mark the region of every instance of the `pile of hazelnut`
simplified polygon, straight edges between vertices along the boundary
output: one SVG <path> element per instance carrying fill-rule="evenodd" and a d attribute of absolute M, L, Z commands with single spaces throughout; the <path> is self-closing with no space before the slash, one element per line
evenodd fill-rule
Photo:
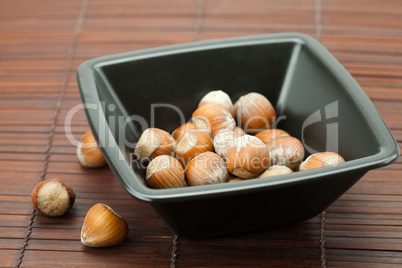
<path fill-rule="evenodd" d="M 273 176 L 311 169 L 340 163 L 346 161 L 339 155 L 332 152 L 315 153 L 303 161 L 305 154 L 303 145 L 299 140 L 283 130 L 273 128 L 276 117 L 275 109 L 266 97 L 255 92 L 244 95 L 233 105 L 229 95 L 220 90 L 208 92 L 200 101 L 197 109 L 193 112 L 191 121 L 180 126 L 171 134 L 161 129 L 155 128 L 149 128 L 144 131 L 139 139 L 134 152 L 135 159 L 141 164 L 146 166 L 146 181 L 150 187 L 158 189 L 212 184 Z"/>

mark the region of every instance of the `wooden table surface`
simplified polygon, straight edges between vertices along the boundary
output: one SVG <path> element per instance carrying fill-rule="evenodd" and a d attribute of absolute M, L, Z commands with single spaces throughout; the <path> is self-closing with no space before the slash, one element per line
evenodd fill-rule
<path fill-rule="evenodd" d="M 74 106 L 81 103 L 75 78 L 77 66 L 88 59 L 110 54 L 191 41 L 280 32 L 301 32 L 315 37 L 325 45 L 354 77 L 374 103 L 400 145 L 402 140 L 402 2 L 398 0 L 181 0 L 67 0 L 0 0 L 0 266 L 50 267 L 67 266 L 114 266 L 241 267 L 297 266 L 312 267 L 393 267 L 402 266 L 402 163 L 399 158 L 395 164 L 370 172 L 322 214 L 308 221 L 276 229 L 205 240 L 191 240 L 173 236 L 169 229 L 149 205 L 136 200 L 127 194 L 108 167 L 97 170 L 84 169 L 77 161 L 74 146 L 68 141 L 64 132 L 64 122 L 67 112 Z M 109 204 L 128 221 L 130 232 L 127 241 L 117 247 L 94 249 L 83 246 L 80 241 L 80 229 L 87 210 L 98 201 Z M 60 218 L 46 218 L 33 209 L 30 197 L 33 187 L 43 179 L 56 177 L 64 180 L 75 189 L 78 198 L 70 213 Z M 78 139 L 88 128 L 84 113 L 79 113 L 73 119 L 73 133 Z"/>

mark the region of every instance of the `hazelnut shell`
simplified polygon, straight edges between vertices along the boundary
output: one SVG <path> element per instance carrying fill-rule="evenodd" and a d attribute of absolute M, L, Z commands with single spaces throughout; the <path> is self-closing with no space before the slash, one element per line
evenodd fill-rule
<path fill-rule="evenodd" d="M 150 187 L 158 189 L 184 187 L 186 183 L 185 180 L 184 170 L 182 166 L 178 160 L 171 156 L 167 155 L 163 155 L 155 158 L 151 161 L 147 168 L 146 175 L 146 179 Z"/>
<path fill-rule="evenodd" d="M 274 108 L 266 97 L 258 93 L 253 92 L 239 98 L 239 100 L 234 104 L 235 111 L 236 121 L 246 133 L 250 134 L 254 134 L 259 132 L 262 130 L 271 128 L 275 121 L 276 113 Z"/>
<path fill-rule="evenodd" d="M 213 151 L 213 141 L 210 136 L 204 133 L 200 132 L 187 132 L 180 141 L 177 146 L 176 151 L 176 157 L 182 165 L 184 167 L 195 157 L 198 155 L 208 151 Z"/>
<path fill-rule="evenodd" d="M 99 148 L 91 131 L 87 131 L 82 137 L 79 144 L 78 144 L 76 152 L 78 159 L 82 166 L 90 168 L 98 168 L 102 167 L 106 165 L 106 161 L 100 149 Z"/>
<path fill-rule="evenodd" d="M 244 136 L 246 134 L 243 129 L 239 127 L 235 127 L 233 130 L 233 132 L 234 132 L 240 135 L 240 136 Z"/>
<path fill-rule="evenodd" d="M 61 216 L 71 209 L 75 201 L 76 196 L 72 188 L 63 181 L 59 179 L 47 179 L 37 184 L 33 190 L 31 197 L 32 197 L 32 202 L 36 210 L 47 216 L 52 217 L 56 217 Z"/>
<path fill-rule="evenodd" d="M 231 114 L 233 118 L 234 116 L 234 106 L 229 95 L 223 91 L 221 90 L 217 90 L 215 91 L 211 91 L 204 96 L 199 103 L 198 107 L 210 103 L 217 103 L 223 105 Z"/>
<path fill-rule="evenodd" d="M 303 171 L 327 166 L 332 166 L 345 162 L 344 158 L 338 154 L 333 152 L 323 152 L 321 153 L 317 153 L 309 156 L 306 160 L 301 163 L 299 167 L 299 171 Z"/>
<path fill-rule="evenodd" d="M 197 131 L 197 130 L 192 122 L 189 122 L 182 125 L 172 132 L 172 135 L 173 137 L 176 141 L 178 143 L 184 135 L 186 133 L 190 131 Z"/>
<path fill-rule="evenodd" d="M 224 159 L 226 158 L 226 154 L 228 149 L 230 145 L 236 138 L 241 137 L 241 135 L 233 131 L 224 129 L 225 130 L 220 130 L 215 136 L 213 140 L 213 144 L 215 152 Z"/>
<path fill-rule="evenodd" d="M 286 136 L 290 136 L 289 133 L 283 130 L 279 129 L 267 129 L 269 130 L 264 130 L 256 134 L 255 136 L 261 140 L 267 145 L 269 145 L 273 140 L 277 138 Z"/>
<path fill-rule="evenodd" d="M 212 137 L 220 130 L 224 129 L 233 130 L 235 126 L 235 121 L 230 113 L 223 105 L 215 103 L 208 103 L 196 109 L 192 115 L 192 120 L 196 128 L 204 131 L 210 129 Z"/>
<path fill-rule="evenodd" d="M 293 173 L 292 169 L 289 168 L 285 166 L 275 165 L 274 165 L 270 167 L 259 176 L 259 178 L 270 177 L 287 174 Z"/>
<path fill-rule="evenodd" d="M 270 161 L 268 148 L 265 145 L 261 140 L 253 136 L 248 135 L 244 135 L 234 140 L 229 147 L 226 154 L 226 162 L 230 173 L 231 173 L 238 177 L 245 179 L 255 178 L 262 172 L 269 167 Z"/>
<path fill-rule="evenodd" d="M 302 143 L 296 138 L 291 136 L 284 136 L 274 139 L 272 142 L 268 144 L 269 151 L 272 165 L 281 165 L 289 167 L 290 169 L 294 169 L 298 167 L 303 160 L 305 152 L 304 151 L 304 147 Z"/>
<path fill-rule="evenodd" d="M 185 172 L 187 180 L 188 185 L 192 186 L 213 184 L 222 183 L 227 181 L 229 177 L 229 173 L 224 160 L 218 155 L 212 152 L 206 152 L 199 155 L 190 161 L 186 168 Z"/>
<path fill-rule="evenodd" d="M 81 242 L 85 245 L 91 247 L 105 247 L 114 246 L 119 244 L 125 240 L 128 234 L 128 226 L 125 220 L 119 215 L 110 207 L 102 203 L 98 203 L 90 208 L 87 213 L 85 217 L 83 225 L 81 231 Z"/>
<path fill-rule="evenodd" d="M 241 181 L 244 181 L 245 179 L 237 177 L 232 177 L 234 178 L 229 178 L 229 180 L 227 182 L 229 183 Z"/>
<path fill-rule="evenodd" d="M 174 152 L 176 148 L 176 142 L 174 138 L 167 132 L 163 130 L 156 128 L 147 128 L 142 134 L 138 141 L 135 149 L 134 154 L 137 159 L 141 161 L 148 162 L 154 158 L 160 155 L 169 155 L 174 156 Z"/>

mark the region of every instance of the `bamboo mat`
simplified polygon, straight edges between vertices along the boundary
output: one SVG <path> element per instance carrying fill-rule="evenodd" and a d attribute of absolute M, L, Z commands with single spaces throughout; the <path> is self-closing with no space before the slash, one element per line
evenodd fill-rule
<path fill-rule="evenodd" d="M 146 48 L 199 40 L 291 31 L 305 33 L 320 40 L 350 72 L 370 97 L 400 144 L 402 140 L 402 2 L 398 0 L 213 0 L 118 0 L 114 1 L 98 0 L 1 0 L 0 5 L 0 266 L 43 267 L 75 266 L 192 267 L 253 267 L 284 266 L 297 267 L 393 267 L 402 266 L 402 163 L 399 158 L 395 164 L 370 172 L 351 189 L 322 214 L 308 221 L 280 228 L 226 237 L 195 241 L 173 236 L 169 229 L 148 204 L 137 201 L 126 193 L 108 167 L 90 170 L 82 168 L 76 160 L 75 147 L 69 143 L 64 133 L 64 119 L 70 108 L 81 103 L 75 76 L 76 68 L 83 62 L 94 57 Z M 128 221 L 130 232 L 128 240 L 119 246 L 105 249 L 94 249 L 83 246 L 80 241 L 80 230 L 86 211 L 97 202 L 109 204 Z M 71 212 L 62 217 L 54 219 L 47 218 L 34 211 L 30 199 L 31 190 L 42 178 L 61 178 L 73 187 L 77 195 L 76 203 Z M 73 132 L 78 139 L 88 128 L 85 115 L 80 113 L 73 118 Z"/>

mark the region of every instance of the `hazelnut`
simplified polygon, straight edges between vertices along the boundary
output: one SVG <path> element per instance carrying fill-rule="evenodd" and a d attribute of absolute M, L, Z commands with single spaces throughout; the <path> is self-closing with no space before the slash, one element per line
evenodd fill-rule
<path fill-rule="evenodd" d="M 244 136 L 245 134 L 244 130 L 243 129 L 239 127 L 235 127 L 233 130 L 233 132 L 234 132 L 240 135 L 240 136 Z"/>
<path fill-rule="evenodd" d="M 217 91 L 212 91 L 208 93 L 203 97 L 199 103 L 198 107 L 210 103 L 217 103 L 223 105 L 231 114 L 233 118 L 234 116 L 234 108 L 233 104 L 229 95 L 221 90 L 215 90 Z"/>
<path fill-rule="evenodd" d="M 199 155 L 190 161 L 186 168 L 185 172 L 187 180 L 188 185 L 192 186 L 222 183 L 227 181 L 229 177 L 229 173 L 224 160 L 216 154 L 212 152 L 206 152 Z"/>
<path fill-rule="evenodd" d="M 220 130 L 215 136 L 213 141 L 214 149 L 217 154 L 224 159 L 226 158 L 226 153 L 229 146 L 231 142 L 232 142 L 237 138 L 241 136 L 233 131 L 225 129 L 224 130 Z"/>
<path fill-rule="evenodd" d="M 196 129 L 193 122 L 189 122 L 182 125 L 171 133 L 173 137 L 176 141 L 177 144 L 187 132 L 201 132 L 206 134 L 209 135 L 211 134 L 210 129 L 203 130 L 199 129 Z"/>
<path fill-rule="evenodd" d="M 269 167 L 270 162 L 269 153 L 267 146 L 259 139 L 253 136 L 245 135 L 235 139 L 230 145 L 227 151 L 226 156 L 226 162 L 230 173 L 241 178 L 248 179 L 257 177 L 259 174 Z"/>
<path fill-rule="evenodd" d="M 170 134 L 163 130 L 156 128 L 149 128 L 144 131 L 139 139 L 134 152 L 135 157 L 142 162 L 147 164 L 154 158 L 160 155 L 169 155 L 174 156 L 174 152 L 176 148 L 176 142 Z"/>
<path fill-rule="evenodd" d="M 274 108 L 267 98 L 262 95 L 258 93 L 250 93 L 243 96 L 236 102 L 234 106 L 235 110 L 235 114 L 237 123 L 241 126 L 247 134 L 254 134 L 259 132 L 262 130 L 271 128 L 271 127 L 275 120 L 276 113 Z"/>
<path fill-rule="evenodd" d="M 177 146 L 176 151 L 176 157 L 183 166 L 184 167 L 196 156 L 207 151 L 213 151 L 213 142 L 210 136 L 204 133 L 200 132 L 187 132 L 180 141 Z"/>
<path fill-rule="evenodd" d="M 190 131 L 196 131 L 196 129 L 193 123 L 191 122 L 189 122 L 182 125 L 172 132 L 172 135 L 173 137 L 176 141 L 178 143 L 184 135 L 186 133 Z"/>
<path fill-rule="evenodd" d="M 162 155 L 153 159 L 150 163 L 147 168 L 146 175 L 146 179 L 150 187 L 159 189 L 166 188 L 170 188 L 185 187 L 185 179 L 184 170 L 182 166 L 178 160 L 171 156 L 167 155 Z"/>
<path fill-rule="evenodd" d="M 240 181 L 242 181 L 246 180 L 238 177 L 234 177 L 232 178 L 231 178 L 227 181 L 228 183 Z"/>
<path fill-rule="evenodd" d="M 106 247 L 113 246 L 119 244 L 125 240 L 128 234 L 128 226 L 125 220 L 119 215 L 110 207 L 102 203 L 98 203 L 90 208 L 85 217 L 83 225 L 81 231 L 81 242 L 85 245 L 91 247 Z"/>
<path fill-rule="evenodd" d="M 267 145 L 271 143 L 274 139 L 281 137 L 287 136 L 291 136 L 286 131 L 279 129 L 267 129 L 269 130 L 264 130 L 256 134 L 255 136 L 261 140 Z"/>
<path fill-rule="evenodd" d="M 33 190 L 32 195 L 32 202 L 36 210 L 42 213 L 47 216 L 56 217 L 64 215 L 73 205 L 75 201 L 75 194 L 72 188 L 63 181 L 59 179 L 47 179 L 37 184 Z"/>
<path fill-rule="evenodd" d="M 103 166 L 106 165 L 106 161 L 100 149 L 99 148 L 91 131 L 87 131 L 82 137 L 79 144 L 78 144 L 76 152 L 79 162 L 85 167 L 94 168 L 98 168 Z"/>
<path fill-rule="evenodd" d="M 280 165 L 289 167 L 290 169 L 294 169 L 298 167 L 303 160 L 304 156 L 304 149 L 303 145 L 297 138 L 289 136 L 286 136 L 274 139 L 268 146 L 269 151 L 272 165 Z"/>
<path fill-rule="evenodd" d="M 269 177 L 286 174 L 293 173 L 293 171 L 289 168 L 285 166 L 275 165 L 274 165 L 270 167 L 259 176 L 259 178 Z"/>
<path fill-rule="evenodd" d="M 327 166 L 334 166 L 345 161 L 343 157 L 336 153 L 330 152 L 324 152 L 320 153 L 317 153 L 309 156 L 306 160 L 301 163 L 299 167 L 299 171 L 303 171 Z"/>
<path fill-rule="evenodd" d="M 233 130 L 235 123 L 234 119 L 230 113 L 223 105 L 215 103 L 209 103 L 201 106 L 192 114 L 192 120 L 196 128 L 203 131 L 210 130 L 212 137 L 220 130 L 225 129 Z"/>

